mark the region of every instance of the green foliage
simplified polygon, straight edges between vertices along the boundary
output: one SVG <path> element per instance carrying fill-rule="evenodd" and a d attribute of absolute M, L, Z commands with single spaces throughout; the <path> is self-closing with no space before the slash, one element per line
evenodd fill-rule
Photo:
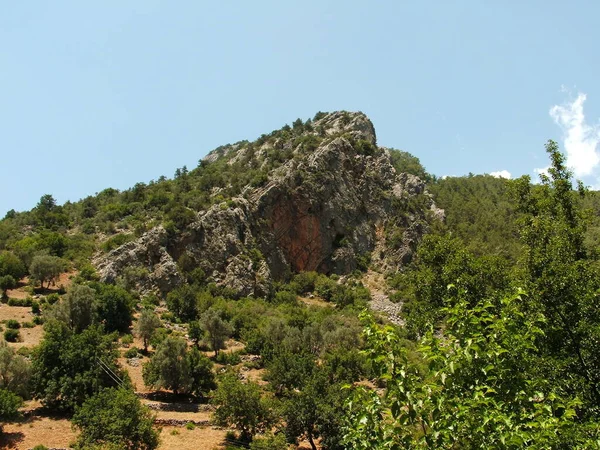
<path fill-rule="evenodd" d="M 4 300 L 8 300 L 8 295 L 7 291 L 10 289 L 13 289 L 18 285 L 14 277 L 10 275 L 3 275 L 5 276 L 0 276 L 0 290 L 2 290 L 2 299 Z"/>
<path fill-rule="evenodd" d="M 145 383 L 158 388 L 172 389 L 174 393 L 190 393 L 196 395 L 202 395 L 214 387 L 214 375 L 212 371 L 212 362 L 196 348 L 187 351 L 187 344 L 185 340 L 178 338 L 166 337 L 159 345 L 155 354 L 149 362 L 144 365 L 143 374 Z"/>
<path fill-rule="evenodd" d="M 55 200 L 52 195 L 46 194 L 41 197 L 40 200 L 34 210 L 35 217 L 40 225 L 49 229 L 56 229 L 59 227 L 68 225 L 69 220 L 66 214 L 64 213 L 63 208 L 57 205 Z"/>
<path fill-rule="evenodd" d="M 69 292 L 61 301 L 54 305 L 49 314 L 49 316 L 65 324 L 72 330 L 77 333 L 82 331 L 96 321 L 95 291 L 91 287 L 83 285 L 74 285 Z"/>
<path fill-rule="evenodd" d="M 2 251 L 0 254 L 0 277 L 7 276 L 11 276 L 16 280 L 20 280 L 26 273 L 26 269 L 25 265 L 21 259 L 13 253 L 6 251 Z"/>
<path fill-rule="evenodd" d="M 127 334 L 121 337 L 121 343 L 123 346 L 127 346 L 133 344 L 134 340 L 133 341 L 133 337 L 131 334 Z"/>
<path fill-rule="evenodd" d="M 7 328 L 16 330 L 20 328 L 21 328 L 21 326 L 19 322 L 17 320 L 13 319 L 10 319 L 6 321 L 6 324 Z"/>
<path fill-rule="evenodd" d="M 293 283 L 297 288 L 296 292 L 299 294 L 306 294 L 311 292 L 315 290 L 315 284 L 319 276 L 317 272 L 313 271 L 308 272 L 302 272 L 295 275 L 293 279 Z"/>
<path fill-rule="evenodd" d="M 19 415 L 18 409 L 22 406 L 23 402 L 21 398 L 17 395 L 12 392 L 5 389 L 0 388 L 0 436 L 2 433 L 2 422 L 3 422 L 17 418 Z"/>
<path fill-rule="evenodd" d="M 8 342 L 18 342 L 20 338 L 20 334 L 19 330 L 15 329 L 8 329 L 4 331 L 4 335 L 3 336 L 5 341 Z"/>
<path fill-rule="evenodd" d="M 446 309 L 448 327 L 442 340 L 430 332 L 421 340 L 418 351 L 428 369 L 420 370 L 411 363 L 397 333 L 389 327 L 380 328 L 367 318 L 365 332 L 368 356 L 378 377 L 387 388 L 384 397 L 367 388 L 355 388 L 352 400 L 348 402 L 348 415 L 344 443 L 353 449 L 394 448 L 555 448 L 567 439 L 581 448 L 592 444 L 594 437 L 577 433 L 577 423 L 573 420 L 580 403 L 578 399 L 555 391 L 547 380 L 536 373 L 537 341 L 543 335 L 544 317 L 539 314 L 525 314 L 522 309 L 523 295 L 505 297 L 499 302 L 483 301 L 473 305 L 473 299 L 466 300 L 464 292 L 459 292 L 452 306 Z"/>
<path fill-rule="evenodd" d="M 119 233 L 109 238 L 104 242 L 102 243 L 101 247 L 104 252 L 109 252 L 115 249 L 128 242 L 130 242 L 136 237 L 130 233 Z"/>
<path fill-rule="evenodd" d="M 116 448 L 150 450 L 157 448 L 159 443 L 159 434 L 153 427 L 153 421 L 154 417 L 146 406 L 142 405 L 138 397 L 130 390 L 121 388 L 119 389 L 105 389 L 86 400 L 73 416 L 72 423 L 82 431 L 77 440 L 76 449 L 86 449 L 96 445 L 108 445 Z"/>
<path fill-rule="evenodd" d="M 219 350 L 225 348 L 225 341 L 233 332 L 231 325 L 229 323 L 222 319 L 221 314 L 216 309 L 210 308 L 202 314 L 199 321 L 202 327 L 206 332 L 212 348 L 217 357 Z"/>
<path fill-rule="evenodd" d="M 466 290 L 474 300 L 493 296 L 496 292 L 504 292 L 510 285 L 509 273 L 503 259 L 493 256 L 477 257 L 468 251 L 460 240 L 448 236 L 430 235 L 424 237 L 417 251 L 415 259 L 407 272 L 397 274 L 389 283 L 394 287 L 400 289 L 407 301 L 403 309 L 407 321 L 406 326 L 410 336 L 421 336 L 433 325 L 437 326 L 443 315 L 442 309 L 453 297 L 447 289 L 448 284 L 455 284 L 457 288 Z"/>
<path fill-rule="evenodd" d="M 41 400 L 43 404 L 53 409 L 64 411 L 72 411 L 89 397 L 100 391 L 103 387 L 111 387 L 117 384 L 114 375 L 128 383 L 126 376 L 119 368 L 116 361 L 117 355 L 113 342 L 113 337 L 105 335 L 101 327 L 92 325 L 79 333 L 75 333 L 63 322 L 52 320 L 45 324 L 45 334 L 43 339 L 32 355 L 32 363 L 33 375 L 32 380 L 34 397 Z"/>
<path fill-rule="evenodd" d="M 102 283 L 93 283 L 89 285 L 96 291 L 96 298 L 95 302 L 98 321 L 104 324 L 105 329 L 109 332 L 114 331 L 127 332 L 132 323 L 133 315 L 133 308 L 135 304 L 135 300 L 126 290 L 121 287 Z"/>
<path fill-rule="evenodd" d="M 176 394 L 180 392 L 189 392 L 191 384 L 190 368 L 186 358 L 187 343 L 183 339 L 171 337 L 167 337 L 158 347 L 154 355 L 150 361 L 143 366 L 143 374 L 144 382 L 157 388 L 163 388 L 172 390 Z"/>
<path fill-rule="evenodd" d="M 428 182 L 432 180 L 432 176 L 428 174 L 418 158 L 404 151 L 393 149 L 388 149 L 392 165 L 398 173 L 408 173 L 417 176 L 422 180 Z"/>
<path fill-rule="evenodd" d="M 124 353 L 124 357 L 127 358 L 136 358 L 139 354 L 139 350 L 135 347 L 131 347 Z"/>
<path fill-rule="evenodd" d="M 240 352 L 221 352 L 213 359 L 216 363 L 224 365 L 238 365 L 241 361 Z"/>
<path fill-rule="evenodd" d="M 286 450 L 288 446 L 285 439 L 285 436 L 281 434 L 275 434 L 269 433 L 259 438 L 254 439 L 250 445 L 250 450 Z"/>
<path fill-rule="evenodd" d="M 41 287 L 43 288 L 44 282 L 47 282 L 48 287 L 57 280 L 59 276 L 66 268 L 63 260 L 57 256 L 45 255 L 37 255 L 39 256 L 34 256 L 29 269 L 32 278 L 40 282 Z"/>
<path fill-rule="evenodd" d="M 204 331 L 199 321 L 193 321 L 189 323 L 188 332 L 189 339 L 192 340 L 195 346 L 198 347 L 200 342 L 204 335 Z"/>
<path fill-rule="evenodd" d="M 142 339 L 144 344 L 144 352 L 147 352 L 148 344 L 157 329 L 162 326 L 160 320 L 153 311 L 147 309 L 143 309 L 137 322 L 135 327 L 135 331 L 136 335 Z"/>
<path fill-rule="evenodd" d="M 16 306 L 27 307 L 31 307 L 33 303 L 32 297 L 28 297 L 24 299 L 19 299 L 11 298 L 7 301 L 8 306 Z"/>
<path fill-rule="evenodd" d="M 343 398 L 344 392 L 340 384 L 330 384 L 324 371 L 319 371 L 306 381 L 301 390 L 291 392 L 284 402 L 283 412 L 286 426 L 285 431 L 288 440 L 295 442 L 299 439 L 307 439 L 313 449 L 317 449 L 315 442 L 316 438 L 321 438 L 321 447 L 328 450 L 341 450 L 345 448 L 341 444 L 341 417 L 340 413 L 343 409 Z"/>
<path fill-rule="evenodd" d="M 510 194 L 512 181 L 485 175 L 470 175 L 465 177 L 450 177 L 443 179 L 439 179 L 428 187 L 435 199 L 436 205 L 445 210 L 445 223 L 447 230 L 462 241 L 469 251 L 478 256 L 493 255 L 499 256 L 512 262 L 516 262 L 521 253 L 518 228 L 516 221 L 518 214 L 515 201 Z"/>
<path fill-rule="evenodd" d="M 256 383 L 240 381 L 236 374 L 230 373 L 223 376 L 220 380 L 217 388 L 213 395 L 211 402 L 216 408 L 213 418 L 217 425 L 235 427 L 241 434 L 241 441 L 250 442 L 257 433 L 269 430 L 276 420 L 273 406 L 269 400 L 261 395 L 260 387 Z"/>
<path fill-rule="evenodd" d="M 127 332 L 132 322 L 134 301 L 130 294 L 121 287 L 94 282 L 87 285 L 75 284 L 61 301 L 50 310 L 49 316 L 63 322 L 76 332 L 80 332 L 93 323 L 101 323 L 108 332 L 114 331 Z"/>
<path fill-rule="evenodd" d="M 14 349 L 10 347 L 4 342 L 0 341 L 0 389 L 5 389 L 23 398 L 30 398 L 30 387 L 31 369 L 29 361 L 21 355 L 16 354 Z"/>
<path fill-rule="evenodd" d="M 296 304 L 297 302 L 297 295 L 293 292 L 282 290 L 283 291 L 278 291 L 275 295 L 273 300 L 275 304 Z"/>
<path fill-rule="evenodd" d="M 600 405 L 600 355 L 598 351 L 600 314 L 600 306 L 597 297 L 600 286 L 600 279 L 596 262 L 592 260 L 585 246 L 585 236 L 590 214 L 580 206 L 587 193 L 581 184 L 574 192 L 570 170 L 567 170 L 565 157 L 559 152 L 557 144 L 550 140 L 545 147 L 551 158 L 549 176 L 541 176 L 541 185 L 533 189 L 527 176 L 516 181 L 514 192 L 521 215 L 519 222 L 522 240 L 525 246 L 524 269 L 527 286 L 533 294 L 527 306 L 533 311 L 541 311 L 548 319 L 540 345 L 548 356 L 538 368 L 548 377 L 568 392 L 575 391 L 584 402 L 583 415 L 595 413 Z"/>
<path fill-rule="evenodd" d="M 210 391 L 216 388 L 216 384 L 213 369 L 213 362 L 196 348 L 192 348 L 187 353 L 186 358 L 190 368 L 191 384 L 190 392 L 197 396 L 203 396 Z"/>
<path fill-rule="evenodd" d="M 166 300 L 169 310 L 177 317 L 183 321 L 190 321 L 196 319 L 198 313 L 196 293 L 192 287 L 188 285 L 184 285 L 177 288 L 169 293 Z"/>

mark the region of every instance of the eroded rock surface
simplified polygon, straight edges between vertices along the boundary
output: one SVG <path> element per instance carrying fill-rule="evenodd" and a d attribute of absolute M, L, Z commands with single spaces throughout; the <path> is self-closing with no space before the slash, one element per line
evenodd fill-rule
<path fill-rule="evenodd" d="M 291 273 L 309 270 L 342 274 L 351 272 L 359 267 L 360 259 L 370 254 L 374 263 L 384 269 L 396 268 L 408 262 L 430 219 L 443 218 L 443 211 L 436 208 L 422 180 L 413 175 L 396 173 L 387 150 L 376 146 L 375 130 L 369 119 L 363 113 L 331 113 L 312 124 L 322 138 L 317 148 L 307 153 L 294 149 L 294 156 L 268 174 L 268 182 L 259 188 L 246 187 L 241 196 L 198 213 L 197 220 L 177 236 L 168 236 L 162 227 L 153 228 L 137 240 L 121 246 L 95 262 L 104 281 L 114 281 L 127 266 L 144 267 L 148 272 L 148 278 L 140 284 L 141 290 L 157 290 L 163 294 L 184 282 L 175 262 L 185 254 L 208 275 L 209 279 L 232 289 L 240 295 L 262 295 L 267 292 L 273 279 L 286 279 Z M 207 156 L 206 161 L 212 161 L 244 151 L 238 146 L 225 146 Z M 392 223 L 403 235 L 391 245 L 387 231 Z M 410 198 L 420 198 L 419 208 L 410 207 Z M 289 148 L 289 142 L 275 142 L 282 148 Z M 266 143 L 256 157 L 264 157 Z"/>

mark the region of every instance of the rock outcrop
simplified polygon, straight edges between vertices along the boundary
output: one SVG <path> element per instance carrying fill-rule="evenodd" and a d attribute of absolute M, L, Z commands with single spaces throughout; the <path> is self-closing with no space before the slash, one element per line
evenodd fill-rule
<path fill-rule="evenodd" d="M 196 220 L 177 236 L 168 236 L 162 226 L 151 230 L 136 241 L 121 246 L 96 262 L 103 281 L 113 281 L 127 266 L 143 267 L 149 274 L 140 285 L 141 290 L 155 289 L 164 294 L 183 282 L 183 277 L 178 271 L 176 261 L 184 254 L 213 281 L 230 288 L 242 296 L 266 294 L 273 279 L 286 279 L 291 273 L 310 270 L 342 274 L 354 271 L 368 258 L 384 269 L 396 268 L 408 262 L 429 221 L 443 216 L 443 212 L 437 209 L 423 182 L 413 175 L 396 173 L 387 150 L 376 146 L 376 135 L 372 124 L 364 114 L 339 112 L 325 115 L 313 123 L 306 135 L 319 144 L 307 151 L 299 144 L 295 149 L 291 140 L 276 139 L 263 144 L 255 155 L 257 165 L 264 164 L 269 153 L 281 149 L 291 151 L 291 157 L 278 167 L 269 172 L 267 182 L 258 188 L 247 186 L 239 196 L 198 213 Z M 247 149 L 240 145 L 224 146 L 206 157 L 206 161 L 237 157 Z M 402 234 L 390 244 L 390 227 Z"/>

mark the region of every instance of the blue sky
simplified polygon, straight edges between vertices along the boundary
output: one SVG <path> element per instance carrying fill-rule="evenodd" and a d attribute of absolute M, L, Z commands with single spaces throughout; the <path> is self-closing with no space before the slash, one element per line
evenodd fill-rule
<path fill-rule="evenodd" d="M 43 193 L 51 193 L 60 202 L 79 199 L 108 187 L 121 189 L 165 175 L 170 177 L 178 166 L 194 167 L 199 159 L 216 146 L 242 139 L 253 139 L 296 119 L 312 117 L 317 111 L 360 110 L 368 114 L 376 126 L 379 144 L 406 150 L 419 157 L 429 171 L 439 176 L 504 171 L 519 176 L 547 166 L 543 145 L 550 137 L 567 146 L 570 162 L 588 184 L 598 186 L 598 120 L 600 116 L 600 60 L 598 56 L 600 1 L 383 1 L 369 2 L 337 1 L 139 1 L 57 2 L 4 2 L 0 8 L 0 150 L 2 157 L 0 216 L 10 209 L 23 210 L 33 207 Z"/>

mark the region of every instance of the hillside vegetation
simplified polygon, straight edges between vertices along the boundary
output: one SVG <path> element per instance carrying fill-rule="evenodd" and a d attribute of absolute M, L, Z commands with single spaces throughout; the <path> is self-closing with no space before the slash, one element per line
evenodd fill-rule
<path fill-rule="evenodd" d="M 556 143 L 546 144 L 551 163 L 550 175 L 534 185 L 528 177 L 510 181 L 483 175 L 438 179 L 428 173 L 415 156 L 403 151 L 378 147 L 373 126 L 362 113 L 336 112 L 296 121 L 253 142 L 244 141 L 216 148 L 193 169 L 178 168 L 173 177 L 138 184 L 123 193 L 111 188 L 77 202 L 58 205 L 51 195 L 45 195 L 30 212 L 9 212 L 0 223 L 0 316 L 3 338 L 0 342 L 0 443 L 10 448 L 35 439 L 47 447 L 65 445 L 41 430 L 49 418 L 74 424 L 70 444 L 76 448 L 197 448 L 199 441 L 211 448 L 289 449 L 506 448 L 599 448 L 600 387 L 598 242 L 600 231 L 598 195 L 574 184 Z"/>

